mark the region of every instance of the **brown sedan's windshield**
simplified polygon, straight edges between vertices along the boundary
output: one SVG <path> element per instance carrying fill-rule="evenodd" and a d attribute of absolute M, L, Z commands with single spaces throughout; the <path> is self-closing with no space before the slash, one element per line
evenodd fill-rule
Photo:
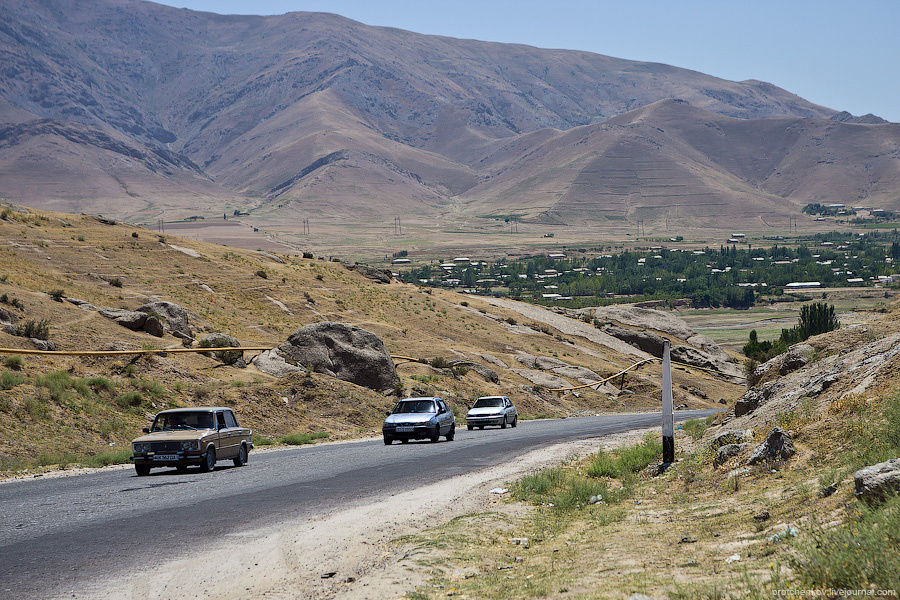
<path fill-rule="evenodd" d="M 188 430 L 193 429 L 213 429 L 213 424 L 212 413 L 204 411 L 198 411 L 194 412 L 188 412 L 166 413 L 158 415 L 153 424 L 152 431 Z"/>

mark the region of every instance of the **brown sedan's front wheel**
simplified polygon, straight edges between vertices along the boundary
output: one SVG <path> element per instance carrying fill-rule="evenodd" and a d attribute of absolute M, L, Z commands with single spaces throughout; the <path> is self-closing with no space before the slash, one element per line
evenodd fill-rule
<path fill-rule="evenodd" d="M 135 464 L 135 470 L 138 476 L 145 476 L 149 475 L 151 468 L 149 465 Z"/>
<path fill-rule="evenodd" d="M 202 472 L 209 472 L 213 471 L 215 466 L 216 460 L 216 455 L 214 447 L 209 447 L 203 457 L 200 467 Z"/>
<path fill-rule="evenodd" d="M 240 467 L 246 464 L 248 459 L 248 454 L 247 449 L 245 445 L 241 445 L 239 453 L 233 460 L 235 466 Z"/>

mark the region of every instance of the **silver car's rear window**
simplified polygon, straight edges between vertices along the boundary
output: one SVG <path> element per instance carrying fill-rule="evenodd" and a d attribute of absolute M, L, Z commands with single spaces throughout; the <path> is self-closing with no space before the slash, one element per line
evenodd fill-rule
<path fill-rule="evenodd" d="M 395 414 L 420 413 L 433 413 L 437 412 L 434 402 L 429 400 L 406 400 L 398 403 L 392 412 Z"/>

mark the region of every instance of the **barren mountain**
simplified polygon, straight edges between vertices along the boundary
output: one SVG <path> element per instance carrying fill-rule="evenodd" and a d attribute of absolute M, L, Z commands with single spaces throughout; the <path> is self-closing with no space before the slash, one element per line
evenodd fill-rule
<path fill-rule="evenodd" d="M 663 64 L 636 62 L 584 52 L 454 39 L 366 25 L 327 13 L 294 13 L 278 16 L 227 16 L 183 10 L 139 0 L 0 0 L 0 196 L 54 209 L 99 211 L 139 219 L 249 206 L 273 217 L 293 212 L 364 220 L 383 213 L 439 215 L 465 204 L 482 215 L 508 203 L 529 214 L 549 211 L 543 218 L 570 220 L 596 214 L 630 214 L 655 194 L 647 191 L 647 172 L 659 181 L 655 196 L 689 197 L 692 204 L 741 205 L 749 214 L 776 210 L 782 198 L 843 201 L 849 195 L 881 201 L 885 190 L 896 191 L 895 180 L 880 178 L 897 167 L 857 168 L 865 158 L 896 153 L 896 129 L 873 116 L 853 117 L 809 102 L 771 84 L 753 80 L 733 82 Z M 672 135 L 609 136 L 611 129 L 674 129 L 651 110 L 636 126 L 609 120 L 671 97 L 681 99 L 719 123 L 739 123 L 719 135 L 728 147 L 778 151 L 761 145 L 757 133 L 788 126 L 818 132 L 837 155 L 821 158 L 796 146 L 785 182 L 760 182 L 736 169 L 699 156 L 700 150 Z M 609 164 L 598 171 L 589 166 L 602 157 L 580 156 L 588 167 L 579 169 L 560 156 L 528 160 L 566 146 L 570 136 L 588 135 Z M 809 184 L 822 159 L 858 165 L 836 170 L 843 187 Z M 626 168 L 635 159 L 639 175 L 612 178 L 598 196 L 591 180 Z M 646 147 L 665 146 L 664 158 L 646 158 Z M 830 125 L 799 125 L 806 118 Z"/>

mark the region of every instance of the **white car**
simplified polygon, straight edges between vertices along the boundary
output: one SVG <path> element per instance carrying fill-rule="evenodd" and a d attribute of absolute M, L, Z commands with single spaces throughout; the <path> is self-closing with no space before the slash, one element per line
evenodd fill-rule
<path fill-rule="evenodd" d="M 482 430 L 485 426 L 493 425 L 505 428 L 509 425 L 513 427 L 517 426 L 517 410 L 507 396 L 488 396 L 478 398 L 466 416 L 467 429 L 472 430 L 475 426 Z"/>

